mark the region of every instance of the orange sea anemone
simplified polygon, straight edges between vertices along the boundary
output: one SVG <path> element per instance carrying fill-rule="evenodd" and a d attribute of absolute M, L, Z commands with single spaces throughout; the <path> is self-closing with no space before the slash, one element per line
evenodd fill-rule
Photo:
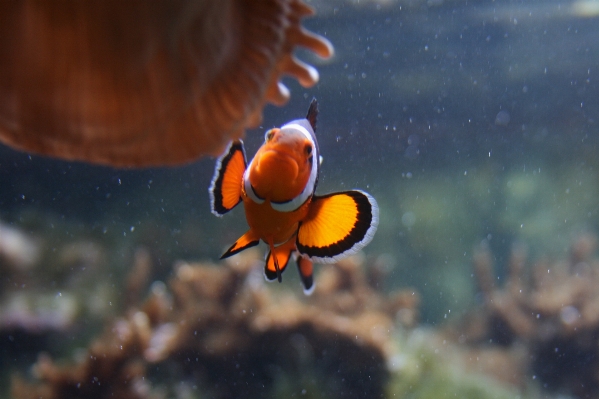
<path fill-rule="evenodd" d="M 25 0 L 0 3 L 0 141 L 19 149 L 69 160 L 76 160 L 118 166 L 144 166 L 182 164 L 207 154 L 217 155 L 229 140 L 240 137 L 245 129 L 258 125 L 265 102 L 282 105 L 290 94 L 280 82 L 282 75 L 291 75 L 307 88 L 317 82 L 318 75 L 315 69 L 294 58 L 293 53 L 298 46 L 304 47 L 324 58 L 332 56 L 332 47 L 327 40 L 303 29 L 300 24 L 302 18 L 314 12 L 300 0 L 220 0 L 137 1 L 71 0 L 56 2 Z"/>

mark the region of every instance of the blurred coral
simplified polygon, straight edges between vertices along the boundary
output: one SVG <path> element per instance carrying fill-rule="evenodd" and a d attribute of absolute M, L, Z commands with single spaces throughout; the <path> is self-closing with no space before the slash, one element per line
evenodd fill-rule
<path fill-rule="evenodd" d="M 31 237 L 20 230 L 0 221 L 0 269 L 10 269 L 14 271 L 23 272 L 29 271 L 39 262 L 41 254 L 41 246 L 39 240 Z"/>
<path fill-rule="evenodd" d="M 44 246 L 41 239 L 35 237 L 16 227 L 0 222 L 0 332 L 22 330 L 32 334 L 39 334 L 46 331 L 64 331 L 72 325 L 78 310 L 75 297 L 68 293 L 53 293 L 42 290 L 29 290 L 24 288 L 43 286 L 46 282 L 41 283 L 39 277 L 44 273 L 40 271 L 44 252 Z"/>
<path fill-rule="evenodd" d="M 19 377 L 13 378 L 12 393 L 15 398 L 71 398 L 80 397 L 93 398 L 110 397 L 131 398 L 177 396 L 182 392 L 198 389 L 215 397 L 263 397 L 271 395 L 307 394 L 313 396 L 338 397 L 381 397 L 390 376 L 387 364 L 397 351 L 393 337 L 396 322 L 414 324 L 417 317 L 418 295 L 412 290 L 385 296 L 371 287 L 365 275 L 362 257 L 353 257 L 333 266 L 324 266 L 312 298 L 299 297 L 288 291 L 266 289 L 257 252 L 248 251 L 228 262 L 226 267 L 203 263 L 193 264 L 182 262 L 175 266 L 175 274 L 167 285 L 155 281 L 143 305 L 129 306 L 126 315 L 111 323 L 105 331 L 73 365 L 58 365 L 42 354 L 33 370 L 38 381 L 32 385 Z M 133 275 L 149 267 L 142 252 L 138 252 Z M 137 292 L 141 283 L 131 276 L 127 284 Z"/>
<path fill-rule="evenodd" d="M 34 238 L 19 229 L 0 226 L 0 247 L 4 247 L 0 252 L 0 268 L 2 272 L 0 280 L 0 332 L 19 331 L 27 335 L 39 335 L 51 332 L 65 332 L 72 328 L 79 316 L 88 316 L 87 322 L 105 318 L 111 314 L 110 304 L 114 291 L 107 280 L 106 271 L 103 267 L 106 263 L 104 247 L 90 241 L 78 241 L 52 248 L 42 245 L 40 240 Z"/>
<path fill-rule="evenodd" d="M 599 260 L 595 255 L 597 247 L 597 237 L 589 232 L 580 234 L 572 242 L 569 259 L 558 261 L 538 260 L 530 269 L 526 267 L 527 261 L 526 248 L 522 245 L 513 245 L 508 265 L 509 269 L 505 283 L 502 287 L 497 286 L 491 252 L 485 241 L 479 246 L 474 256 L 474 270 L 484 301 L 482 307 L 470 313 L 460 325 L 452 327 L 451 333 L 458 341 L 469 344 L 477 354 L 484 353 L 490 358 L 492 354 L 503 354 L 503 360 L 496 362 L 495 375 L 503 374 L 502 378 L 521 385 L 526 383 L 526 378 L 539 380 L 548 389 L 559 392 L 566 391 L 572 392 L 579 397 L 599 398 L 599 348 L 597 341 L 599 330 Z"/>
<path fill-rule="evenodd" d="M 489 365 L 494 370 L 503 369 L 506 373 L 514 370 L 510 361 L 506 362 L 500 360 L 509 358 L 503 350 L 487 351 L 468 350 L 462 345 L 457 345 L 434 330 L 424 327 L 418 327 L 398 339 L 400 350 L 390 361 L 390 368 L 396 371 L 388 386 L 386 398 L 410 398 L 414 399 L 454 397 L 459 398 L 493 399 L 538 398 L 536 394 L 528 395 L 525 389 L 518 389 L 501 379 L 497 380 L 498 375 L 489 372 Z"/>

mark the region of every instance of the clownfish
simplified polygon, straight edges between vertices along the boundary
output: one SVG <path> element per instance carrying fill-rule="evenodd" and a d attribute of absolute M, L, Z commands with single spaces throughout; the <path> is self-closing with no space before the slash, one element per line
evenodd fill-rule
<path fill-rule="evenodd" d="M 209 189 L 212 213 L 220 217 L 243 201 L 249 230 L 234 243 L 220 258 L 224 259 L 256 245 L 262 240 L 267 244 L 270 250 L 266 258 L 264 273 L 268 281 L 281 280 L 281 276 L 291 257 L 295 257 L 304 291 L 308 296 L 313 290 L 313 263 L 332 263 L 357 252 L 371 241 L 378 225 L 378 206 L 374 198 L 365 192 L 358 190 L 345 191 L 323 195 L 315 195 L 321 160 L 315 133 L 318 110 L 317 101 L 313 98 L 305 119 L 294 120 L 280 127 L 268 130 L 265 135 L 265 141 L 248 165 L 242 140 L 232 141 L 217 161 L 214 175 Z"/>

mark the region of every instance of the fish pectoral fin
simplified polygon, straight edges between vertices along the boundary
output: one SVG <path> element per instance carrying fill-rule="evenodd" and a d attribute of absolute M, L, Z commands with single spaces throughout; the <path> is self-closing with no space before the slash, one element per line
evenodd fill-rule
<path fill-rule="evenodd" d="M 276 247 L 273 245 L 267 256 L 264 273 L 266 280 L 270 281 L 277 280 L 281 283 L 281 275 L 287 266 L 292 254 L 295 249 L 295 241 L 293 237 L 286 242 Z"/>
<path fill-rule="evenodd" d="M 259 244 L 259 238 L 251 229 L 241 237 L 222 255 L 220 259 L 224 259 L 236 254 L 248 248 L 255 246 Z"/>
<path fill-rule="evenodd" d="M 298 254 L 296 262 L 300 276 L 303 289 L 306 295 L 311 295 L 314 290 L 313 275 L 313 264 L 311 260 Z"/>
<path fill-rule="evenodd" d="M 211 201 L 211 212 L 217 216 L 221 216 L 231 210 L 241 201 L 243 176 L 247 165 L 245 152 L 242 140 L 234 140 L 229 145 L 224 153 L 218 159 L 216 164 L 213 178 L 209 190 Z"/>
<path fill-rule="evenodd" d="M 307 217 L 301 222 L 297 236 L 297 248 L 300 253 L 308 256 L 313 261 L 323 263 L 332 263 L 357 252 L 370 242 L 378 226 L 378 206 L 374 198 L 365 192 L 357 190 L 338 192 L 319 197 L 314 195 Z"/>

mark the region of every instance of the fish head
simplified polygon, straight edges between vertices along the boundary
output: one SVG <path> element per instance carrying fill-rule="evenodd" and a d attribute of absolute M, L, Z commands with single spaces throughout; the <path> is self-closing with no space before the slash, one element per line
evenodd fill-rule
<path fill-rule="evenodd" d="M 309 182 L 315 180 L 310 177 L 315 173 L 313 167 L 315 151 L 314 141 L 298 128 L 292 125 L 287 125 L 281 128 L 274 128 L 266 132 L 264 145 L 257 152 L 248 169 L 248 179 L 254 191 L 258 197 L 279 203 L 292 200 L 302 194 Z"/>

